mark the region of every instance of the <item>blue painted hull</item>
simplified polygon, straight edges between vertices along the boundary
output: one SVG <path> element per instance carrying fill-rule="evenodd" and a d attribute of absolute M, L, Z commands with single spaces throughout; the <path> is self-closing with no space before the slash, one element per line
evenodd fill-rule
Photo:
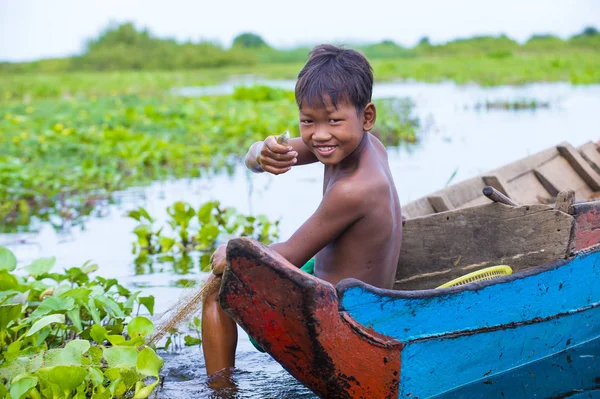
<path fill-rule="evenodd" d="M 600 252 L 596 250 L 579 256 L 569 261 L 481 284 L 474 284 L 467 288 L 403 292 L 376 289 L 354 280 L 344 282 L 340 288 L 340 309 L 363 326 L 375 332 L 395 339 L 404 344 L 400 357 L 401 368 L 398 397 L 426 398 L 489 379 L 507 372 L 541 360 L 573 347 L 598 340 L 600 336 Z M 597 363 L 593 372 L 600 375 Z"/>
<path fill-rule="evenodd" d="M 483 379 L 475 383 L 461 387 L 434 397 L 438 399 L 464 399 L 483 398 L 490 399 L 521 398 L 600 398 L 600 339 L 596 339 L 551 356 L 518 368 L 510 370 L 493 377 Z"/>

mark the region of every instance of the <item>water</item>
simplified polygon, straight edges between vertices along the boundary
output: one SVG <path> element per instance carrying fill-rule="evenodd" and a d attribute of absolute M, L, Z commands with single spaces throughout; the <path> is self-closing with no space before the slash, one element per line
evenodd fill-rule
<path fill-rule="evenodd" d="M 421 119 L 422 139 L 419 144 L 388 149 L 390 163 L 402 204 L 445 186 L 455 171 L 454 183 L 555 145 L 562 141 L 568 141 L 575 146 L 600 139 L 600 85 L 575 87 L 567 84 L 536 84 L 517 87 L 481 88 L 477 86 L 457 86 L 453 84 L 388 83 L 377 85 L 374 90 L 374 97 L 410 97 L 415 104 L 415 114 Z M 154 264 L 152 274 L 134 267 L 131 246 L 135 239 L 132 231 L 136 222 L 123 216 L 127 211 L 141 205 L 162 224 L 166 217 L 165 208 L 176 201 L 186 201 L 196 206 L 208 200 L 219 200 L 225 206 L 232 206 L 245 213 L 264 214 L 271 219 L 281 219 L 281 238 L 286 239 L 318 207 L 322 189 L 322 167 L 315 164 L 298 168 L 282 176 L 256 175 L 247 172 L 240 164 L 231 174 L 223 173 L 211 174 L 198 179 L 157 182 L 148 187 L 130 189 L 117 195 L 118 203 L 103 210 L 104 217 L 90 219 L 83 228 L 58 233 L 46 225 L 36 234 L 0 235 L 0 245 L 7 244 L 16 254 L 22 266 L 39 257 L 56 256 L 59 267 L 79 266 L 89 259 L 98 264 L 100 276 L 119 278 L 120 283 L 156 296 L 156 312 L 165 311 L 182 296 L 181 279 L 204 279 L 205 275 L 197 271 L 191 276 L 178 276 L 169 264 Z M 236 398 L 309 398 L 313 396 L 267 355 L 256 352 L 242 331 L 238 347 L 238 369 L 233 377 L 237 386 Z M 198 348 L 187 348 L 179 352 L 166 354 L 165 383 L 159 397 L 195 398 L 209 396 L 202 354 Z M 479 102 L 501 100 L 517 100 L 524 98 L 551 102 L 548 109 L 512 111 L 477 111 L 474 106 Z M 208 89 L 224 93 L 231 91 L 234 85 L 228 84 Z M 179 91 L 183 95 L 197 94 L 199 90 L 189 88 Z M 293 82 L 270 82 L 269 84 L 289 88 Z M 27 244 L 16 244 L 23 239 Z"/>

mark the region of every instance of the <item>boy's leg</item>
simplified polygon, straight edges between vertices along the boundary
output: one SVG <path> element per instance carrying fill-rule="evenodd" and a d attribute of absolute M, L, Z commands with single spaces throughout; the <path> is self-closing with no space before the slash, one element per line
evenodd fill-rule
<path fill-rule="evenodd" d="M 235 354 L 237 343 L 237 324 L 223 310 L 218 301 L 218 290 L 205 298 L 202 311 L 202 345 L 204 354 L 207 373 L 209 376 L 220 370 L 233 367 L 235 366 Z M 212 274 L 209 281 L 216 277 Z"/>

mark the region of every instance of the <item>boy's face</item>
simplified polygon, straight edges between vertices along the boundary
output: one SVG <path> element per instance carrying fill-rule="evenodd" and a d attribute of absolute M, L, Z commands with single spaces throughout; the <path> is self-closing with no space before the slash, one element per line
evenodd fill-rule
<path fill-rule="evenodd" d="M 356 107 L 346 101 L 339 101 L 335 108 L 327 95 L 324 99 L 325 106 L 315 105 L 315 108 L 308 106 L 304 100 L 299 112 L 300 126 L 300 134 L 307 147 L 315 154 L 319 161 L 326 165 L 335 165 L 339 163 L 354 151 L 362 140 L 364 133 L 370 129 L 372 125 L 365 116 L 365 110 L 368 114 L 372 108 L 374 114 L 374 106 L 370 103 L 361 113 L 357 113 Z"/>

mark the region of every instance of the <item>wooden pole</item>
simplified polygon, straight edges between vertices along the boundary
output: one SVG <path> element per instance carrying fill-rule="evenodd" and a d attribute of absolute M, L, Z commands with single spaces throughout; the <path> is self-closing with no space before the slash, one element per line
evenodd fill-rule
<path fill-rule="evenodd" d="M 483 194 L 491 200 L 495 202 L 504 204 L 506 205 L 518 207 L 520 205 L 514 201 L 503 194 L 498 190 L 490 186 L 485 186 L 483 189 Z"/>

